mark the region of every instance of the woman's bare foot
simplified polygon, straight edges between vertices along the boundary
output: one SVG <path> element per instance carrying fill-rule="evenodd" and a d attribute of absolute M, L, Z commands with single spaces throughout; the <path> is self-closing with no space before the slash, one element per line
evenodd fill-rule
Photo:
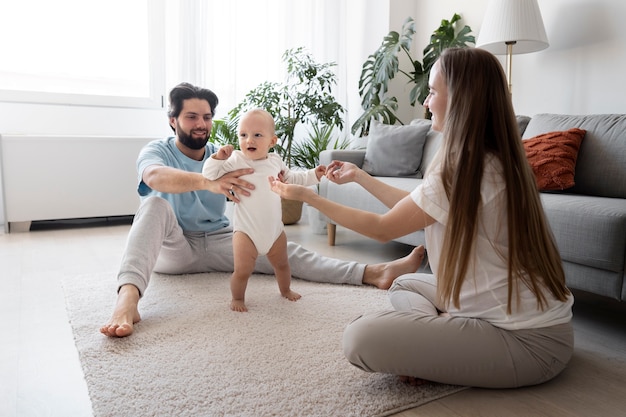
<path fill-rule="evenodd" d="M 301 295 L 289 289 L 290 290 L 284 291 L 286 292 L 281 292 L 281 295 L 291 301 L 295 301 L 301 298 Z"/>
<path fill-rule="evenodd" d="M 424 379 L 414 377 L 406 376 L 399 376 L 400 381 L 412 386 L 420 386 L 429 383 L 429 381 Z"/>
<path fill-rule="evenodd" d="M 247 312 L 248 310 L 246 306 L 245 305 L 245 301 L 243 300 L 233 299 L 230 304 L 230 308 L 232 311 L 243 312 Z"/>
<path fill-rule="evenodd" d="M 380 289 L 389 289 L 394 280 L 398 277 L 404 274 L 416 272 L 424 260 L 425 248 L 421 245 L 412 250 L 410 254 L 402 258 L 387 263 L 375 264 L 366 266 L 362 283 L 375 286 Z"/>
<path fill-rule="evenodd" d="M 128 284 L 121 287 L 118 293 L 117 301 L 110 321 L 105 325 L 100 328 L 101 333 L 110 337 L 126 337 L 133 333 L 133 325 L 141 320 L 138 310 L 139 294 L 138 288 L 133 285 Z"/>

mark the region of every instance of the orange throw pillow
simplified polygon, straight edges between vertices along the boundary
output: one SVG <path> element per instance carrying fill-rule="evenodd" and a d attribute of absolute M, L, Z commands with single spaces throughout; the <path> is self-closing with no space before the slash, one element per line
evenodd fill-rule
<path fill-rule="evenodd" d="M 523 143 L 528 160 L 534 172 L 539 190 L 543 191 L 554 190 L 564 190 L 574 186 L 574 178 L 576 161 L 581 142 L 587 131 L 577 128 L 573 128 L 566 131 L 559 131 L 542 134 L 529 139 L 524 140 Z"/>

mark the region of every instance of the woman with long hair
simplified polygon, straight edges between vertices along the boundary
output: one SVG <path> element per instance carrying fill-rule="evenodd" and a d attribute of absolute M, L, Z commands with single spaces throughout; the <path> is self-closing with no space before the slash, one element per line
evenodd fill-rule
<path fill-rule="evenodd" d="M 533 173 L 526 159 L 505 76 L 499 61 L 489 52 L 473 48 L 451 49 L 443 52 L 431 71 L 429 82 L 430 93 L 423 105 L 432 112 L 432 128 L 443 133 L 442 146 L 419 186 L 410 193 L 382 183 L 350 163 L 335 161 L 328 166 L 327 179 L 339 184 L 356 181 L 391 209 L 381 215 L 343 206 L 327 200 L 305 187 L 284 184 L 272 178 L 273 190 L 285 198 L 302 200 L 319 210 L 337 223 L 380 241 L 387 241 L 425 228 L 428 258 L 433 274 L 415 273 L 398 277 L 388 292 L 394 309 L 361 316 L 348 325 L 344 333 L 344 352 L 350 362 L 366 371 L 396 374 L 413 383 L 422 379 L 444 383 L 493 388 L 509 388 L 543 383 L 559 374 L 570 360 L 573 349 L 573 330 L 571 324 L 573 297 L 566 286 L 562 262 L 543 210 Z"/>

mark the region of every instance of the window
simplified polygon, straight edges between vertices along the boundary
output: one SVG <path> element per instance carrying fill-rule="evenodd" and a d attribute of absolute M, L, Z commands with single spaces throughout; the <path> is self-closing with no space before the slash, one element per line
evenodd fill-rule
<path fill-rule="evenodd" d="M 161 107 L 164 86 L 163 19 L 163 0 L 118 0 L 98 1 L 70 0 L 25 0 L 21 1 L 4 1 L 0 3 L 0 49 L 2 56 L 0 63 L 0 100 L 41 103 L 56 103 L 129 107 Z"/>

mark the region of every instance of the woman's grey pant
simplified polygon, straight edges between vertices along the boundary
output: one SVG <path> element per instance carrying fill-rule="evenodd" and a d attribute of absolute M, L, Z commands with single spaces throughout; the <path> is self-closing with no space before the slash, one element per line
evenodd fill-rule
<path fill-rule="evenodd" d="M 170 204 L 160 197 L 149 197 L 143 201 L 135 216 L 129 234 L 118 277 L 118 288 L 126 284 L 135 285 L 142 296 L 148 286 L 152 272 L 171 274 L 182 274 L 206 272 L 233 272 L 232 226 L 212 233 L 184 232 L 179 225 Z M 365 268 L 364 264 L 328 258 L 307 250 L 292 242 L 288 242 L 288 252 L 291 269 L 294 277 L 312 281 L 329 283 L 361 285 Z M 265 256 L 260 256 L 257 261 L 255 273 L 273 274 L 273 268 Z"/>
<path fill-rule="evenodd" d="M 383 311 L 361 316 L 348 325 L 344 333 L 343 342 L 345 355 L 352 364 L 366 371 L 416 377 L 437 382 L 485 388 L 511 388 L 542 383 L 553 378 L 563 370 L 572 356 L 574 339 L 571 323 L 544 328 L 512 331 L 498 328 L 483 320 L 458 317 L 440 317 L 435 306 L 435 288 L 431 279 L 419 279 L 421 274 L 409 274 L 398 278 L 389 290 L 391 302 L 396 311 Z"/>

